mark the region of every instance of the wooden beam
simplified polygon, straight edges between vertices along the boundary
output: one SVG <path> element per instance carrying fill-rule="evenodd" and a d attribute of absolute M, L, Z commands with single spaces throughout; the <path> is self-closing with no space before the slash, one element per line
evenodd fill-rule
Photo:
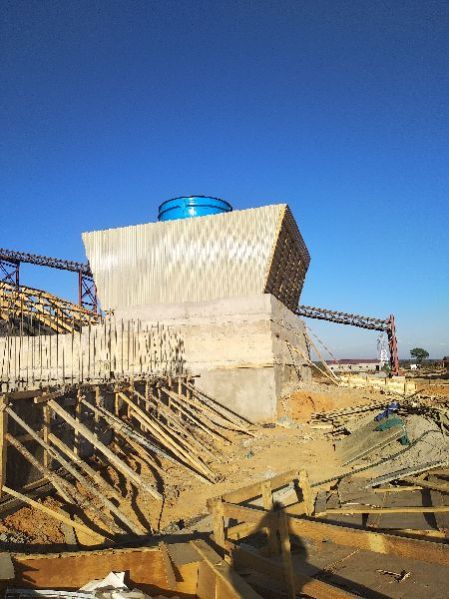
<path fill-rule="evenodd" d="M 98 449 L 124 476 L 133 482 L 139 487 L 146 491 L 153 497 L 161 501 L 163 497 L 151 485 L 146 482 L 117 456 L 105 445 L 83 424 L 77 421 L 63 408 L 53 399 L 48 404 L 52 410 L 56 413 L 76 431 L 80 433 Z"/>
<path fill-rule="evenodd" d="M 303 537 L 321 542 L 325 540 L 341 545 L 383 554 L 393 554 L 430 563 L 435 563 L 443 565 L 449 565 L 449 544 L 435 543 L 428 541 L 407 538 L 396 535 L 381 533 L 327 523 L 310 518 L 301 518 L 289 516 L 288 520 L 290 533 L 299 537 Z M 263 510 L 230 504 L 223 502 L 223 516 L 233 518 L 241 522 L 247 522 L 257 525 L 259 529 L 269 526 L 272 518 L 277 516 L 272 513 L 268 513 Z"/>
<path fill-rule="evenodd" d="M 239 575 L 203 540 L 192 540 L 190 543 L 212 571 L 219 582 L 226 590 L 226 595 L 216 594 L 209 596 L 219 599 L 226 597 L 229 599 L 264 599 Z"/>
<path fill-rule="evenodd" d="M 107 538 L 95 532 L 83 524 L 72 520 L 61 512 L 49 508 L 43 504 L 38 502 L 23 494 L 8 487 L 3 486 L 2 490 L 6 493 L 18 499 L 34 508 L 43 512 L 57 520 L 86 534 L 100 543 L 103 544 Z"/>
<path fill-rule="evenodd" d="M 340 514 L 352 515 L 353 514 L 386 514 L 409 513 L 426 513 L 449 512 L 449 505 L 434 507 L 436 506 L 414 506 L 384 507 L 374 507 L 366 505 L 368 506 L 354 507 L 350 507 L 332 508 L 314 515 L 318 518 L 325 515 Z"/>
<path fill-rule="evenodd" d="M 4 485 L 6 484 L 7 464 L 7 443 L 6 436 L 8 429 L 8 415 L 6 411 L 7 405 L 7 400 L 5 396 L 1 396 L 0 399 L 0 496 Z"/>
<path fill-rule="evenodd" d="M 241 546 L 233 546 L 232 553 L 233 563 L 237 569 L 251 569 L 275 580 L 284 581 L 284 571 L 282 565 L 247 549 Z M 355 595 L 326 583 L 295 572 L 295 589 L 297 594 L 302 595 L 306 595 L 315 599 L 346 599 L 355 598 Z"/>
<path fill-rule="evenodd" d="M 261 484 L 262 480 L 222 495 L 223 500 L 230 503 L 240 503 L 258 497 L 262 496 Z M 293 469 L 276 476 L 270 479 L 272 492 L 288 485 L 298 479 L 299 474 L 297 469 Z"/>
<path fill-rule="evenodd" d="M 449 483 L 444 483 L 422 480 L 415 477 L 407 477 L 403 479 L 403 480 L 411 484 L 415 484 L 417 488 L 423 488 L 438 491 L 442 493 L 449 493 Z"/>
<path fill-rule="evenodd" d="M 289 523 L 289 529 L 291 534 L 321 542 L 325 540 L 341 545 L 382 554 L 391 554 L 402 557 L 448 566 L 449 562 L 449 545 L 422 540 L 408 538 L 395 535 L 358 529 L 306 519 L 290 518 Z"/>

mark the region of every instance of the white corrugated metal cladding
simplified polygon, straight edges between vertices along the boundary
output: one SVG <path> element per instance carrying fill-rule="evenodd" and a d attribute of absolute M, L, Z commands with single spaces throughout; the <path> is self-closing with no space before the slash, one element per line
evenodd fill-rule
<path fill-rule="evenodd" d="M 283 204 L 187 219 L 152 223 L 94 232 L 84 233 L 83 240 L 96 285 L 102 308 L 106 310 L 147 304 L 197 302 L 215 299 L 264 293 L 276 244 L 288 206 Z"/>

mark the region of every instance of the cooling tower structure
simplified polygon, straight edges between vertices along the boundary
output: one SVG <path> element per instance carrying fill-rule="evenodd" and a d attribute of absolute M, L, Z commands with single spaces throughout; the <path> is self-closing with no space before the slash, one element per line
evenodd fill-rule
<path fill-rule="evenodd" d="M 184 340 L 186 367 L 193 375 L 200 375 L 198 386 L 240 414 L 255 421 L 268 420 L 276 416 L 279 398 L 294 389 L 300 379 L 307 379 L 310 375 L 303 356 L 307 354 L 303 324 L 292 312 L 298 304 L 310 259 L 309 253 L 288 205 L 280 204 L 245 210 L 231 211 L 193 218 L 183 218 L 82 234 L 102 310 L 113 311 L 117 318 L 164 324 L 177 330 Z"/>

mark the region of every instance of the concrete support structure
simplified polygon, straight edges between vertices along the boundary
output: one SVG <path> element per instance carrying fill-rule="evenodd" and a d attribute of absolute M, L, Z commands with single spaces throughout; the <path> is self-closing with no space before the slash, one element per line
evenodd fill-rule
<path fill-rule="evenodd" d="M 297 351 L 292 351 L 291 347 L 299 349 L 301 353 L 308 354 L 302 321 L 271 294 L 262 294 L 249 296 L 191 303 L 148 305 L 116 310 L 115 317 L 120 320 L 131 318 L 150 324 L 156 321 L 173 330 L 183 339 L 184 366 L 192 375 L 199 375 L 197 387 L 240 415 L 254 421 L 270 420 L 276 417 L 279 398 L 296 389 L 300 380 L 310 380 L 310 370 Z"/>

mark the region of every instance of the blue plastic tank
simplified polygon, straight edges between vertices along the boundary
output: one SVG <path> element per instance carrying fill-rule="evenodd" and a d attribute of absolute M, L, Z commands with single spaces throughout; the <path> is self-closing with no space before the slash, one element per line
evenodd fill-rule
<path fill-rule="evenodd" d="M 165 221 L 195 217 L 210 215 L 232 211 L 232 205 L 221 199 L 213 197 L 196 195 L 194 196 L 178 197 L 165 201 L 159 206 L 158 221 Z"/>

